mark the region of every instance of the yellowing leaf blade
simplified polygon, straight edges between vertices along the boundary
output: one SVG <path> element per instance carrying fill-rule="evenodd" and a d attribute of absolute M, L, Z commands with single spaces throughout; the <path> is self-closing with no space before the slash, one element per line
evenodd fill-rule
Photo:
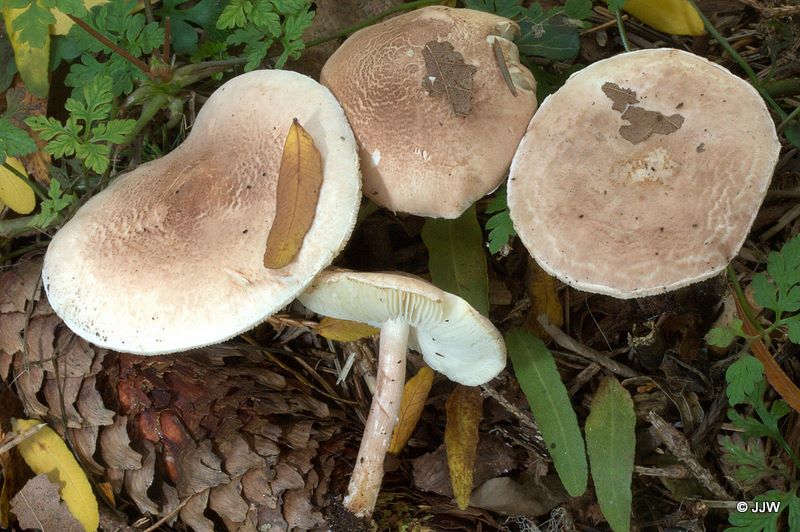
<path fill-rule="evenodd" d="M 323 179 L 322 161 L 320 152 L 316 147 L 312 138 L 295 118 L 286 137 L 280 167 L 277 189 L 275 217 L 267 239 L 264 257 L 264 267 L 272 269 L 279 269 L 290 263 L 297 254 L 302 246 L 304 238 L 314 219 Z"/>
<path fill-rule="evenodd" d="M 35 207 L 35 196 L 33 191 L 22 179 L 6 168 L 0 165 L 0 204 L 5 203 L 12 210 L 20 214 L 27 214 L 33 211 Z M 19 160 L 13 157 L 7 157 L 5 162 L 23 175 L 28 175 L 24 166 Z"/>
<path fill-rule="evenodd" d="M 557 293 L 555 279 L 544 271 L 533 259 L 529 258 L 528 263 L 529 267 L 528 290 L 531 306 L 525 321 L 526 328 L 532 331 L 539 338 L 549 341 L 549 337 L 537 318 L 542 314 L 546 315 L 550 323 L 559 328 L 563 325 L 563 309 Z"/>
<path fill-rule="evenodd" d="M 353 321 L 334 318 L 324 317 L 316 329 L 317 333 L 330 340 L 342 342 L 350 342 L 378 334 L 379 329 L 366 324 Z"/>
<path fill-rule="evenodd" d="M 29 8 L 18 9 L 4 8 L 2 11 L 5 25 L 14 53 L 15 63 L 28 91 L 39 97 L 46 97 L 49 92 L 49 73 L 50 37 L 46 34 L 44 46 L 40 48 L 21 41 L 20 32 L 14 27 L 14 21 Z"/>
<path fill-rule="evenodd" d="M 479 388 L 458 385 L 450 395 L 446 403 L 446 414 L 445 443 L 452 487 L 455 499 L 458 505 L 462 510 L 468 508 L 469 498 L 472 488 L 474 467 L 479 436 L 478 428 L 482 413 L 482 397 Z"/>
<path fill-rule="evenodd" d="M 405 446 L 416 427 L 421 416 L 434 379 L 434 370 L 424 365 L 415 376 L 408 380 L 405 386 L 401 403 L 398 423 L 395 428 L 389 445 L 388 452 L 394 454 L 399 454 Z"/>
<path fill-rule="evenodd" d="M 702 35 L 705 31 L 703 23 L 698 14 L 687 0 L 626 0 L 623 10 L 655 29 L 665 33 L 677 35 L 690 35 L 695 36 Z"/>
<path fill-rule="evenodd" d="M 50 480 L 60 486 L 60 493 L 70 512 L 81 524 L 87 532 L 97 530 L 99 523 L 99 508 L 86 475 L 62 439 L 50 427 L 44 427 L 41 431 L 20 443 L 17 448 L 25 461 L 36 474 L 46 474 Z M 41 422 L 37 420 L 22 420 L 14 419 L 12 423 L 13 431 L 20 433 Z"/>

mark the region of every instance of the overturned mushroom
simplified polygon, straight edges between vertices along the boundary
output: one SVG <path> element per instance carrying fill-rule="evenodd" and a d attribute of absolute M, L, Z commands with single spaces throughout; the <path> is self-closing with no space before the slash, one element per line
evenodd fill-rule
<path fill-rule="evenodd" d="M 52 307 L 70 328 L 91 343 L 139 355 L 169 353 L 220 342 L 254 326 L 295 298 L 320 270 L 328 266 L 349 238 L 360 202 L 360 183 L 355 141 L 341 107 L 330 92 L 310 78 L 288 71 L 256 71 L 232 79 L 213 93 L 199 113 L 189 136 L 175 151 L 117 178 L 107 189 L 87 202 L 53 239 L 46 254 L 42 279 Z M 294 258 L 282 268 L 264 267 L 267 237 L 276 221 L 276 192 L 285 138 L 295 118 L 310 135 L 321 157 L 323 180 L 311 224 Z"/>
<path fill-rule="evenodd" d="M 374 508 L 383 476 L 383 461 L 398 417 L 405 376 L 405 364 L 408 345 L 421 352 L 427 364 L 456 382 L 471 386 L 479 385 L 493 378 L 504 368 L 506 356 L 505 345 L 499 332 L 489 321 L 462 299 L 413 276 L 394 273 L 363 273 L 339 271 L 322 273 L 298 299 L 309 309 L 319 314 L 366 323 L 381 328 L 377 384 L 345 503 L 346 508 L 358 516 L 370 516 Z"/>
<path fill-rule="evenodd" d="M 330 88 L 342 104 L 358 141 L 364 179 L 364 196 L 391 210 L 433 217 L 456 218 L 478 199 L 497 187 L 505 175 L 516 147 L 536 107 L 535 82 L 532 75 L 519 61 L 518 50 L 511 40 L 520 32 L 518 26 L 510 20 L 481 11 L 436 6 L 420 9 L 361 30 L 351 36 L 331 57 L 322 70 L 321 82 Z"/>
<path fill-rule="evenodd" d="M 658 294 L 709 278 L 722 270 L 740 249 L 767 190 L 780 149 L 774 125 L 761 97 L 749 84 L 722 67 L 690 53 L 672 49 L 652 49 L 623 54 L 595 63 L 573 75 L 560 90 L 546 99 L 533 119 L 512 163 L 508 188 L 508 204 L 515 229 L 532 256 L 547 272 L 578 289 L 626 299 Z"/>

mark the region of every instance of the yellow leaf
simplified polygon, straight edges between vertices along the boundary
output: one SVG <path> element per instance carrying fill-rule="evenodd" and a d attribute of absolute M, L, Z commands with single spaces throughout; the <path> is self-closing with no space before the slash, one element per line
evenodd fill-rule
<path fill-rule="evenodd" d="M 304 237 L 313 222 L 323 178 L 321 154 L 314 144 L 313 139 L 295 119 L 289 130 L 284 146 L 278 178 L 275 217 L 267 239 L 264 262 L 266 268 L 276 269 L 284 267 L 292 261 L 302 246 Z"/>
<path fill-rule="evenodd" d="M 33 94 L 40 97 L 46 97 L 49 91 L 49 78 L 50 36 L 46 36 L 45 46 L 41 48 L 33 48 L 27 43 L 23 43 L 20 39 L 20 32 L 14 28 L 14 21 L 22 14 L 31 8 L 13 9 L 5 7 L 2 11 L 6 29 L 14 52 L 15 61 L 19 72 L 28 90 Z"/>
<path fill-rule="evenodd" d="M 472 490 L 473 472 L 479 435 L 478 428 L 482 413 L 482 397 L 479 388 L 457 385 L 446 402 L 446 416 L 445 443 L 452 487 L 455 499 L 460 509 L 464 510 L 468 507 L 469 497 Z"/>
<path fill-rule="evenodd" d="M 60 493 L 70 512 L 82 525 L 87 532 L 96 531 L 99 525 L 99 508 L 86 475 L 62 439 L 50 427 L 44 427 L 41 431 L 20 443 L 17 448 L 25 461 L 36 474 L 47 474 L 50 481 L 60 486 Z M 12 419 L 12 427 L 15 432 L 20 433 L 42 422 L 35 420 L 28 420 Z"/>
<path fill-rule="evenodd" d="M 623 10 L 655 29 L 662 32 L 675 35 L 687 35 L 698 36 L 704 33 L 704 25 L 698 14 L 687 0 L 628 0 L 624 5 Z"/>
<path fill-rule="evenodd" d="M 538 320 L 539 315 L 546 314 L 550 323 L 557 327 L 563 326 L 563 309 L 557 293 L 555 279 L 546 273 L 533 259 L 529 258 L 528 263 L 529 268 L 528 291 L 531 303 L 531 307 L 525 321 L 525 327 L 545 341 L 549 341 L 549 337 L 542 327 Z"/>
<path fill-rule="evenodd" d="M 50 11 L 56 17 L 56 22 L 50 26 L 50 33 L 53 35 L 67 35 L 74 23 L 68 16 L 61 11 L 55 8 Z M 95 6 L 108 3 L 108 0 L 83 0 L 83 4 L 86 9 L 89 10 Z"/>
<path fill-rule="evenodd" d="M 399 420 L 395 428 L 389 445 L 388 452 L 394 454 L 399 454 L 405 446 L 417 425 L 422 413 L 433 382 L 434 372 L 431 368 L 424 366 L 405 385 L 399 412 Z"/>
<path fill-rule="evenodd" d="M 5 203 L 14 211 L 20 214 L 27 214 L 33 211 L 35 207 L 35 196 L 33 191 L 25 182 L 12 172 L 4 167 L 0 165 L 0 204 Z M 25 168 L 20 161 L 12 157 L 6 157 L 6 163 L 22 174 L 26 176 L 28 175 Z"/>
<path fill-rule="evenodd" d="M 342 342 L 350 342 L 378 334 L 379 329 L 365 324 L 353 321 L 333 318 L 328 317 L 324 317 L 316 329 L 318 333 L 327 339 Z"/>

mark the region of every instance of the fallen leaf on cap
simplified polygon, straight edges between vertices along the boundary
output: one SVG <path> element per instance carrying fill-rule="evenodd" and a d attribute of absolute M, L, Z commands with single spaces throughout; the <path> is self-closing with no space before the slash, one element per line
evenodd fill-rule
<path fill-rule="evenodd" d="M 659 31 L 669 34 L 699 36 L 705 32 L 703 23 L 698 14 L 687 0 L 626 0 L 623 10 L 639 19 L 646 24 Z"/>
<path fill-rule="evenodd" d="M 398 454 L 402 451 L 416 427 L 422 413 L 433 382 L 434 372 L 431 368 L 424 366 L 405 385 L 400 407 L 399 420 L 395 428 L 389 445 L 388 452 L 394 454 Z"/>
<path fill-rule="evenodd" d="M 81 524 L 86 531 L 97 530 L 99 522 L 99 509 L 86 475 L 64 442 L 57 433 L 45 426 L 41 431 L 20 443 L 17 448 L 25 461 L 35 473 L 45 475 L 60 486 L 60 493 L 70 512 Z M 42 422 L 35 420 L 13 419 L 12 426 L 14 431 L 20 433 Z"/>
<path fill-rule="evenodd" d="M 457 385 L 446 401 L 446 417 L 445 440 L 451 483 L 455 499 L 460 509 L 465 510 L 468 506 L 473 481 L 473 473 L 479 436 L 478 426 L 482 415 L 482 396 L 479 388 Z"/>
<path fill-rule="evenodd" d="M 49 480 L 47 474 L 40 474 L 27 482 L 11 501 L 11 509 L 16 516 L 22 529 L 38 529 L 46 531 L 73 532 L 79 532 L 84 529 L 81 524 L 69 511 L 66 505 L 61 500 L 58 493 L 58 486 Z"/>
<path fill-rule="evenodd" d="M 634 465 L 636 437 L 635 430 L 636 419 L 633 401 L 629 393 L 613 378 L 605 378 L 601 383 L 591 403 L 591 411 L 585 423 L 586 445 L 590 460 L 592 476 L 601 510 L 613 530 L 622 532 L 630 529 L 631 505 L 632 501 L 631 486 Z"/>
<path fill-rule="evenodd" d="M 321 154 L 315 145 L 313 139 L 295 118 L 286 138 L 281 161 L 278 180 L 275 217 L 268 236 L 264 258 L 264 267 L 272 269 L 279 269 L 290 263 L 297 254 L 302 246 L 304 238 L 314 219 L 323 179 Z"/>
<path fill-rule="evenodd" d="M 365 324 L 353 321 L 333 318 L 328 317 L 324 317 L 316 329 L 317 333 L 330 340 L 342 342 L 350 342 L 378 334 L 379 329 Z"/>
<path fill-rule="evenodd" d="M 451 43 L 447 42 L 429 41 L 425 46 L 422 52 L 426 67 L 426 73 L 422 84 L 430 96 L 438 96 L 444 93 L 454 112 L 458 116 L 465 116 L 470 114 L 473 77 L 478 68 L 465 63 L 462 54 L 456 51 Z"/>
<path fill-rule="evenodd" d="M 13 172 L 0 165 L 0 204 L 4 203 L 12 210 L 20 214 L 27 214 L 33 211 L 35 207 L 35 196 L 33 190 L 21 179 Z M 7 157 L 5 163 L 27 177 L 27 172 L 25 168 L 19 160 L 13 157 Z"/>
<path fill-rule="evenodd" d="M 612 109 L 621 113 L 621 118 L 630 123 L 620 127 L 619 132 L 622 137 L 633 144 L 637 144 L 646 140 L 654 134 L 668 135 L 680 129 L 684 121 L 684 116 L 677 114 L 667 116 L 659 112 L 648 110 L 632 105 L 639 102 L 636 92 L 613 83 L 607 82 L 602 85 L 601 89 L 612 102 Z"/>

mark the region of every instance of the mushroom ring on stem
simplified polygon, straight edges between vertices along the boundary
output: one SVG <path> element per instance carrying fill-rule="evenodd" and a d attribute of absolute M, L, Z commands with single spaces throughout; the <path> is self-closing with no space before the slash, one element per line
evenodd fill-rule
<path fill-rule="evenodd" d="M 516 230 L 527 249 L 544 270 L 577 289 L 622 298 L 656 295 L 707 279 L 721 271 L 740 250 L 767 190 L 781 148 L 773 121 L 759 93 L 748 83 L 720 66 L 698 56 L 675 49 L 651 49 L 622 54 L 595 63 L 572 75 L 556 93 L 548 96 L 534 116 L 512 162 L 508 187 L 508 207 Z"/>
<path fill-rule="evenodd" d="M 255 326 L 293 300 L 317 274 L 329 265 L 346 243 L 354 226 L 360 201 L 360 178 L 355 140 L 342 109 L 329 90 L 308 77 L 290 71 L 262 70 L 235 77 L 216 90 L 202 107 L 187 139 L 174 151 L 116 178 L 109 187 L 89 200 L 55 236 L 44 259 L 43 282 L 53 309 L 75 333 L 96 345 L 140 355 L 170 353 L 221 342 Z M 313 219 L 290 263 L 277 269 L 264 267 L 266 243 L 276 220 L 276 196 L 286 137 L 295 118 L 310 136 L 321 159 L 322 181 L 317 204 L 300 208 L 314 208 Z"/>
<path fill-rule="evenodd" d="M 322 315 L 366 323 L 381 328 L 377 383 L 360 448 L 345 500 L 345 507 L 357 516 L 370 516 L 374 508 L 383 476 L 383 462 L 398 417 L 405 379 L 405 364 L 408 346 L 420 352 L 429 366 L 462 385 L 475 386 L 491 380 L 506 366 L 506 349 L 502 337 L 492 323 L 461 298 L 444 291 L 421 279 L 401 273 L 366 273 L 336 271 L 322 273 L 298 299 L 309 309 Z"/>

